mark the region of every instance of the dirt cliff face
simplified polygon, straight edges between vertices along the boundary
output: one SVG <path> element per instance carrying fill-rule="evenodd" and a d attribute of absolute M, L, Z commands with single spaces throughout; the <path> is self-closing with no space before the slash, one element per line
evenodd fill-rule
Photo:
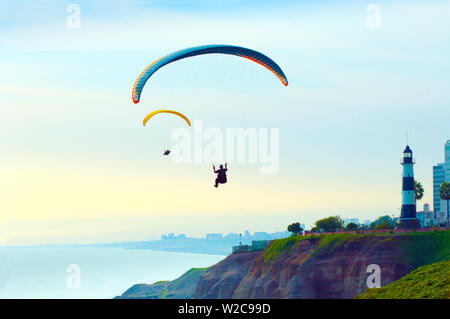
<path fill-rule="evenodd" d="M 171 282 L 135 286 L 122 296 L 134 298 L 206 298 L 210 299 L 225 298 L 353 298 L 367 290 L 368 266 L 374 264 L 380 267 L 381 286 L 387 285 L 421 266 L 430 264 L 443 260 L 450 260 L 450 231 L 435 231 L 437 232 L 398 234 L 342 234 L 306 237 L 297 236 L 274 241 L 262 252 L 239 253 L 229 256 L 220 262 L 200 272 L 190 272 Z"/>
<path fill-rule="evenodd" d="M 162 281 L 151 284 L 136 284 L 123 293 L 121 296 L 118 296 L 114 299 L 188 299 L 193 298 L 200 275 L 207 271 L 208 268 L 192 268 L 181 276 L 173 281 Z"/>
<path fill-rule="evenodd" d="M 242 283 L 244 279 L 260 254 L 260 252 L 252 252 L 248 253 L 242 253 L 229 256 L 209 269 L 208 271 L 201 275 L 198 281 L 194 296 L 196 298 L 206 298 L 210 299 L 221 298 L 234 298 L 234 293 Z"/>
<path fill-rule="evenodd" d="M 449 259 L 450 243 L 450 233 L 446 231 L 426 234 L 388 235 L 334 235 L 304 239 L 300 237 L 274 241 L 265 251 L 258 253 L 243 253 L 230 256 L 214 266 L 200 276 L 194 298 L 353 298 L 367 290 L 367 279 L 371 272 L 367 273 L 367 267 L 372 264 L 380 265 L 382 287 L 404 276 L 417 267 L 444 259 Z"/>

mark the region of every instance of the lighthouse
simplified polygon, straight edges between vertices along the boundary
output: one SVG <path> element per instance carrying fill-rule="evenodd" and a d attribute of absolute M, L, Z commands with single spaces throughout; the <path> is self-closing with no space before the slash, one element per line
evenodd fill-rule
<path fill-rule="evenodd" d="M 400 219 L 399 220 L 400 228 L 420 228 L 420 224 L 416 216 L 415 194 L 414 179 L 413 165 L 415 164 L 413 159 L 413 155 L 412 151 L 408 145 L 403 152 L 403 157 L 401 163 L 403 167 L 402 194 L 402 203 Z"/>

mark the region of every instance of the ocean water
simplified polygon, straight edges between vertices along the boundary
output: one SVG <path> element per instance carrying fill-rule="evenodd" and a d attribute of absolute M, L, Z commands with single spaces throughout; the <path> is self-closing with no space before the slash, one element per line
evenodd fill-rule
<path fill-rule="evenodd" d="M 205 267 L 210 266 L 221 260 L 226 256 L 167 252 L 146 250 L 129 250 L 118 248 L 82 247 L 10 247 L 8 248 L 0 248 L 0 298 L 112 298 L 121 294 L 133 285 L 139 283 L 151 283 L 162 280 L 171 280 L 177 278 L 192 267 Z"/>

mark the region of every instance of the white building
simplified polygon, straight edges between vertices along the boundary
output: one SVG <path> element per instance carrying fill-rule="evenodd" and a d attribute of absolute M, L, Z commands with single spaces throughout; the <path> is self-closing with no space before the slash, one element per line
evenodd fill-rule
<path fill-rule="evenodd" d="M 433 226 L 437 223 L 436 222 L 434 218 L 434 212 L 430 210 L 430 206 L 427 202 L 423 207 L 423 211 L 417 211 L 416 214 L 422 228 L 428 228 Z"/>
<path fill-rule="evenodd" d="M 359 225 L 359 219 L 357 218 L 351 218 L 349 219 L 344 219 L 344 226 L 346 226 L 351 223 L 353 223 Z"/>

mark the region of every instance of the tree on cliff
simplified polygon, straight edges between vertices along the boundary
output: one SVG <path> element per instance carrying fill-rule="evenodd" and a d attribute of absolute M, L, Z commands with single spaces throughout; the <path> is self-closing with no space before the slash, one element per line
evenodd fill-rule
<path fill-rule="evenodd" d="M 443 182 L 440 187 L 439 192 L 440 198 L 447 201 L 447 225 L 449 225 L 449 209 L 450 191 L 450 183 L 448 182 Z"/>
<path fill-rule="evenodd" d="M 358 229 L 359 227 L 359 225 L 355 223 L 351 223 L 353 222 L 350 223 L 345 226 L 345 230 L 348 231 L 353 231 Z"/>
<path fill-rule="evenodd" d="M 301 227 L 299 222 L 298 222 L 290 224 L 287 228 L 287 230 L 292 233 L 297 235 L 303 231 L 303 228 Z"/>
<path fill-rule="evenodd" d="M 389 224 L 391 227 L 389 228 L 394 228 L 396 225 L 396 223 L 394 219 L 388 215 L 385 215 L 378 218 L 378 219 L 371 223 L 370 228 L 373 229 L 390 229 L 388 228 L 377 228 L 377 226 L 383 223 L 385 225 Z M 385 227 L 384 225 L 383 227 Z"/>
<path fill-rule="evenodd" d="M 415 200 L 421 200 L 423 197 L 424 193 L 424 189 L 421 183 L 415 180 L 414 179 L 415 196 Z"/>
<path fill-rule="evenodd" d="M 337 216 L 332 216 L 325 218 L 319 220 L 315 222 L 316 227 L 325 231 L 326 232 L 335 232 L 335 231 L 343 228 L 344 226 L 344 221 L 339 217 L 341 216 L 335 215 Z"/>

